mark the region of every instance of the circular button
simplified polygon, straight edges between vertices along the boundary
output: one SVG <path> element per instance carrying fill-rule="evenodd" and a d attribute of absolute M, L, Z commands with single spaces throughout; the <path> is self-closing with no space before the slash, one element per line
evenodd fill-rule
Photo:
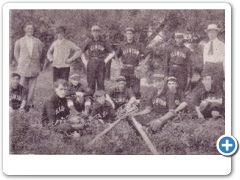
<path fill-rule="evenodd" d="M 225 156 L 229 156 L 233 155 L 236 151 L 238 147 L 238 143 L 236 139 L 232 136 L 222 135 L 224 136 L 221 136 L 218 140 L 216 145 L 218 150 L 221 154 Z"/>

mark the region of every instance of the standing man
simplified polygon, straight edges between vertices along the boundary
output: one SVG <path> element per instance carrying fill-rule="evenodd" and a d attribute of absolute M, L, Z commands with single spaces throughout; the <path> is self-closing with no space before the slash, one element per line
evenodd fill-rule
<path fill-rule="evenodd" d="M 74 61 L 76 59 L 81 56 L 82 51 L 81 50 L 77 45 L 70 41 L 66 39 L 65 40 L 65 35 L 66 31 L 65 27 L 61 26 L 56 29 L 57 38 L 59 38 L 55 41 L 53 43 L 48 51 L 47 56 L 47 57 L 51 63 L 52 61 L 53 71 L 53 82 L 57 81 L 59 79 L 63 79 L 67 81 L 68 81 L 69 77 L 70 67 L 70 63 Z M 75 52 L 71 58 L 70 55 L 72 51 L 76 51 Z"/>
<path fill-rule="evenodd" d="M 120 60 L 118 60 L 122 67 L 121 72 L 121 76 L 124 76 L 126 79 L 126 86 L 127 88 L 131 88 L 136 98 L 136 99 L 140 99 L 141 95 L 140 90 L 140 80 L 139 78 L 135 76 L 135 70 L 143 68 L 150 58 L 150 54 L 146 52 L 145 52 L 143 44 L 139 43 L 134 40 L 134 28 L 130 27 L 129 27 L 127 28 L 126 29 L 126 38 L 127 42 L 121 45 L 118 50 L 116 54 L 119 59 Z M 143 57 L 145 57 L 144 61 L 142 63 L 141 61 Z M 141 62 L 141 66 L 139 66 L 140 62 Z"/>
<path fill-rule="evenodd" d="M 27 110 L 28 112 L 29 108 L 34 107 L 34 93 L 38 75 L 39 75 L 40 71 L 40 60 L 42 53 L 42 43 L 39 39 L 34 37 L 33 35 L 34 31 L 34 27 L 32 23 L 27 23 L 24 28 L 25 34 L 25 36 L 16 41 L 14 49 L 14 56 L 18 64 L 17 70 L 20 75 L 21 75 L 21 79 L 20 84 L 24 86 L 28 91 L 27 99 L 26 112 Z"/>
<path fill-rule="evenodd" d="M 165 65 L 165 74 L 164 72 L 165 77 L 168 77 L 173 76 L 177 78 L 179 90 L 180 89 L 185 92 L 189 79 L 190 81 L 191 76 L 191 72 L 192 66 L 190 56 L 190 50 L 186 47 L 184 45 L 184 37 L 183 33 L 179 32 L 175 32 L 174 36 L 175 40 L 175 46 L 174 44 L 171 48 L 170 46 L 166 56 Z"/>
<path fill-rule="evenodd" d="M 205 31 L 208 35 L 210 41 L 206 44 L 205 44 L 203 52 L 204 72 L 209 73 L 210 73 L 212 77 L 213 83 L 218 85 L 219 87 L 222 86 L 223 79 L 224 75 L 224 71 L 225 51 L 225 44 L 217 38 L 218 34 L 219 33 L 221 29 L 216 26 L 218 25 L 214 24 L 209 24 L 207 29 Z"/>
<path fill-rule="evenodd" d="M 106 63 L 107 63 L 114 57 L 115 53 L 108 43 L 107 44 L 100 35 L 100 27 L 96 25 L 94 25 L 91 29 L 92 34 L 92 38 L 88 40 L 83 50 L 82 59 L 83 62 L 87 69 L 87 77 L 88 87 L 95 91 L 96 87 L 96 83 L 98 89 L 103 90 L 105 89 L 104 85 L 105 73 L 105 69 Z M 88 60 L 86 57 L 84 53 L 86 53 L 84 52 L 88 51 Z"/>

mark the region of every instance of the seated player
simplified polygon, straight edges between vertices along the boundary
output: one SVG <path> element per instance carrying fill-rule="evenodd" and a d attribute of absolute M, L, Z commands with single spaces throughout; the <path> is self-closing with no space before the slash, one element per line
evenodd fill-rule
<path fill-rule="evenodd" d="M 126 78 L 124 76 L 120 76 L 116 79 L 117 83 L 117 87 L 110 91 L 109 96 L 110 94 L 110 99 L 112 99 L 115 107 L 115 109 L 117 109 L 123 105 L 126 104 L 126 106 L 131 106 L 131 104 L 135 103 L 136 99 L 131 89 L 127 88 L 126 85 Z M 108 95 L 109 94 L 105 95 L 108 96 Z"/>
<path fill-rule="evenodd" d="M 90 112 L 90 107 L 92 103 L 93 90 L 87 87 L 84 87 L 80 82 L 81 79 L 80 76 L 81 75 L 75 74 L 70 77 L 70 84 L 68 87 L 66 95 L 68 99 L 68 103 L 69 105 L 73 104 L 75 108 L 78 112 L 84 112 L 84 114 L 88 116 Z"/>
<path fill-rule="evenodd" d="M 102 123 L 110 123 L 114 121 L 115 117 L 115 112 L 110 102 L 106 100 L 106 95 L 105 91 L 101 90 L 98 90 L 94 93 L 93 98 L 94 96 L 94 101 L 92 106 L 92 110 L 90 119 L 94 119 L 95 118 L 99 119 Z"/>
<path fill-rule="evenodd" d="M 164 76 L 160 74 L 156 74 L 151 78 L 153 78 L 153 82 L 155 86 L 157 89 L 153 93 L 149 95 L 149 97 L 146 108 L 144 110 L 137 113 L 134 116 L 142 115 L 147 114 L 151 112 L 153 112 L 157 114 L 157 119 L 152 120 L 146 124 L 150 126 L 153 131 L 154 131 L 158 130 L 165 122 L 175 116 L 176 113 L 184 109 L 187 105 L 187 104 L 184 97 L 184 93 L 180 91 L 177 87 L 177 79 L 174 77 L 169 77 L 167 80 L 167 86 L 168 87 L 164 88 Z"/>
<path fill-rule="evenodd" d="M 77 130 L 73 124 L 82 123 L 80 122 L 73 122 L 71 121 L 71 117 L 75 116 L 77 113 L 73 106 L 69 107 L 67 102 L 66 93 L 68 85 L 67 81 L 66 81 L 62 79 L 58 79 L 54 84 L 54 88 L 55 92 L 53 96 L 48 100 L 44 103 L 42 115 L 42 125 L 51 129 L 52 128 L 56 130 L 57 131 L 72 132 L 73 130 Z"/>
<path fill-rule="evenodd" d="M 207 74 L 203 74 L 201 78 L 201 70 L 195 70 L 195 71 L 191 80 L 191 85 L 190 83 L 189 91 L 186 96 L 190 109 L 195 109 L 196 114 L 197 112 L 198 119 L 212 118 L 216 118 L 220 116 L 220 111 L 222 110 L 223 98 L 223 94 L 222 89 L 212 85 L 212 77 Z"/>
<path fill-rule="evenodd" d="M 19 84 L 21 76 L 20 75 L 16 73 L 12 73 L 11 78 L 10 94 L 9 92 L 10 98 L 9 97 L 10 103 L 9 101 L 10 108 L 10 114 L 18 110 L 20 112 L 25 112 L 25 109 L 27 97 L 27 91 L 23 86 Z"/>

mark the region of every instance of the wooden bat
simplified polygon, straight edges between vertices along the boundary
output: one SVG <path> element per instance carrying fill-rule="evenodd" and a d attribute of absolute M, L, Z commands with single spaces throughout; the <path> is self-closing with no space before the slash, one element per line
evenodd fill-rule
<path fill-rule="evenodd" d="M 151 152 L 153 152 L 151 153 L 155 155 L 159 155 L 159 154 L 156 148 L 148 137 L 146 133 L 143 131 L 141 123 L 140 125 L 135 118 L 136 117 L 131 117 L 131 119 L 135 127 L 140 134 L 146 144 Z"/>

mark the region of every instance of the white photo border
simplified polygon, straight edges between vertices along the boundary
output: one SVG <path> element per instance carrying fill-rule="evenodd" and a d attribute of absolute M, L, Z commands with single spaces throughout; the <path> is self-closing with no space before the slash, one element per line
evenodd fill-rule
<path fill-rule="evenodd" d="M 12 9 L 160 9 L 225 9 L 225 57 L 228 61 L 225 62 L 225 97 L 226 101 L 225 112 L 225 135 L 231 135 L 231 6 L 226 3 L 8 3 L 3 6 L 3 88 L 3 104 L 6 104 L 3 107 L 3 172 L 7 175 L 228 175 L 231 171 L 231 157 L 225 157 L 221 155 L 157 155 L 152 156 L 146 155 L 64 155 L 13 155 L 9 154 L 9 109 L 7 105 L 9 102 L 9 88 L 9 26 L 9 10 Z"/>

